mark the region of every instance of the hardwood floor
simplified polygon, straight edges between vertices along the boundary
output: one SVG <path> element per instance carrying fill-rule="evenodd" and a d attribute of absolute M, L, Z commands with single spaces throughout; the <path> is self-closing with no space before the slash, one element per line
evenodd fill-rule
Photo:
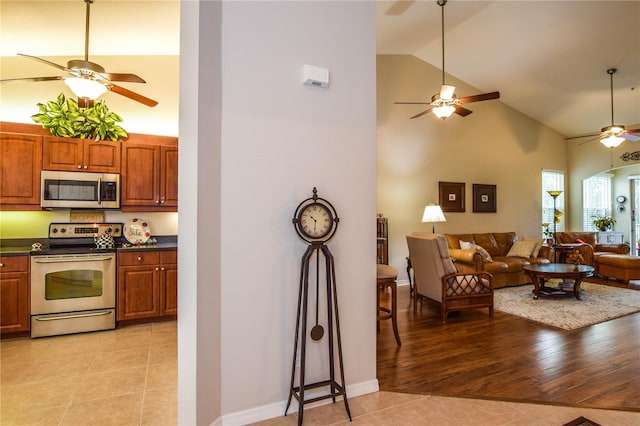
<path fill-rule="evenodd" d="M 487 309 L 471 310 L 450 314 L 448 324 L 440 323 L 439 304 L 427 300 L 418 304 L 418 310 L 414 312 L 407 285 L 398 288 L 398 325 L 403 346 L 396 345 L 390 321 L 382 321 L 377 341 L 377 372 L 380 390 L 421 394 L 568 405 L 572 406 L 640 411 L 640 312 L 592 326 L 570 331 L 555 328 L 497 311 L 493 318 L 489 318 Z"/>

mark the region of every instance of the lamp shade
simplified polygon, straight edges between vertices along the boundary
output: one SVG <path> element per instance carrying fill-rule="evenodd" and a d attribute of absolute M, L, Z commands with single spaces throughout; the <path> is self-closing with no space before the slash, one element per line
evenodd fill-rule
<path fill-rule="evenodd" d="M 77 77 L 71 77 L 64 80 L 66 85 L 71 89 L 74 94 L 80 98 L 96 99 L 106 92 L 107 88 L 102 84 L 90 79 Z"/>
<path fill-rule="evenodd" d="M 445 222 L 446 219 L 440 206 L 438 205 L 430 204 L 425 207 L 422 219 L 422 222 Z"/>
<path fill-rule="evenodd" d="M 614 148 L 618 146 L 626 139 L 622 138 L 624 137 L 616 136 L 612 134 L 600 140 L 600 142 L 604 145 L 609 148 Z"/>
<path fill-rule="evenodd" d="M 550 190 L 546 192 L 551 196 L 551 197 L 555 199 L 556 198 L 564 191 L 556 190 Z"/>

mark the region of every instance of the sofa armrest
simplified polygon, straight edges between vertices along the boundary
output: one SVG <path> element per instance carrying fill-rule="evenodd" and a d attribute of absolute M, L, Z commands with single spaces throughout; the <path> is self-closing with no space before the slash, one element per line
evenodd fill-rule
<path fill-rule="evenodd" d="M 484 264 L 481 256 L 476 250 L 472 249 L 453 249 L 449 248 L 449 253 L 452 259 L 454 259 L 456 263 L 456 267 L 461 270 L 466 270 L 472 267 L 474 271 L 484 271 Z"/>
<path fill-rule="evenodd" d="M 541 258 L 545 258 L 547 259 L 551 262 L 553 262 L 554 258 L 554 252 L 553 248 L 549 246 L 543 245 L 540 249 L 539 253 L 537 257 Z"/>
<path fill-rule="evenodd" d="M 630 246 L 627 244 L 596 244 L 595 251 L 602 252 L 608 252 L 618 254 L 628 254 L 630 251 Z"/>

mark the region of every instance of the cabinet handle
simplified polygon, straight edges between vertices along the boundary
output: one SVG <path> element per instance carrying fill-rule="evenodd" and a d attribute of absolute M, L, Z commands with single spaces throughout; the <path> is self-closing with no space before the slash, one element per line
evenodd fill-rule
<path fill-rule="evenodd" d="M 159 271 L 159 268 L 157 267 L 156 266 L 155 271 Z"/>
<path fill-rule="evenodd" d="M 80 169 L 83 167 L 80 165 L 78 165 L 77 168 Z"/>
<path fill-rule="evenodd" d="M 143 259 L 140 255 L 137 259 L 138 261 L 142 261 Z"/>
<path fill-rule="evenodd" d="M 155 200 L 155 203 L 158 204 L 159 204 L 159 200 Z"/>
<path fill-rule="evenodd" d="M 0 263 L 0 267 L 4 267 L 4 264 L 2 263 Z"/>
<path fill-rule="evenodd" d="M 162 267 L 159 269 L 163 271 L 166 269 L 163 267 Z"/>
<path fill-rule="evenodd" d="M 84 169 L 87 169 L 89 167 L 86 165 L 85 164 Z"/>

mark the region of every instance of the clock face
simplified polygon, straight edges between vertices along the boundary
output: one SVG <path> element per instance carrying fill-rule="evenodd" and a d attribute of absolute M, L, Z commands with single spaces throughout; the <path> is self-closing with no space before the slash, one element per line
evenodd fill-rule
<path fill-rule="evenodd" d="M 617 197 L 617 202 L 620 203 L 624 203 L 626 201 L 626 197 L 621 195 Z"/>
<path fill-rule="evenodd" d="M 323 204 L 317 203 L 313 203 L 304 207 L 300 212 L 298 220 L 299 229 L 303 234 L 311 239 L 319 240 L 325 237 L 332 229 L 334 219 L 328 207 Z"/>

